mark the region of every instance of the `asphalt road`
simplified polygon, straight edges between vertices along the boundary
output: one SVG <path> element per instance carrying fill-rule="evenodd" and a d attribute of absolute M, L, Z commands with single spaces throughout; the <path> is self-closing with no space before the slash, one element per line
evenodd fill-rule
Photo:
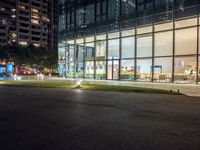
<path fill-rule="evenodd" d="M 109 92 L 80 90 L 73 90 L 46 88 L 32 88 L 18 87 L 0 86 L 0 150 L 200 150 L 200 98 L 195 98 L 184 96 L 177 96 L 158 94 L 130 93 Z"/>

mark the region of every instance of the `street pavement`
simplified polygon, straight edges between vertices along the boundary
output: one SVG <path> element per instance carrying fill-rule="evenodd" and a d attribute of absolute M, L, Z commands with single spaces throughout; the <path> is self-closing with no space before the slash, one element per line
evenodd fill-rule
<path fill-rule="evenodd" d="M 149 94 L 145 93 L 127 93 L 76 89 L 72 90 L 61 88 L 34 88 L 28 87 L 0 86 L 0 150 L 200 150 L 200 99 L 197 97 L 190 97 L 182 95 Z"/>

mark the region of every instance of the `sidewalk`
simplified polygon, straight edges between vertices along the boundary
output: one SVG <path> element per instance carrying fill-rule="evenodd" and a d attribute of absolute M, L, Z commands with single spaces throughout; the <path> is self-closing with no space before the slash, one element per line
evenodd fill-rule
<path fill-rule="evenodd" d="M 121 81 L 103 80 L 93 80 L 83 79 L 83 83 L 95 84 L 106 85 L 117 85 L 126 86 L 143 87 L 152 88 L 161 89 L 177 91 L 179 90 L 179 92 L 184 94 L 190 96 L 200 97 L 200 85 L 194 84 L 187 84 L 169 83 L 159 83 L 141 82 L 135 82 Z M 63 82 L 66 81 L 70 81 L 74 79 L 57 78 L 50 78 L 52 79 L 47 79 L 50 80 L 59 81 Z"/>

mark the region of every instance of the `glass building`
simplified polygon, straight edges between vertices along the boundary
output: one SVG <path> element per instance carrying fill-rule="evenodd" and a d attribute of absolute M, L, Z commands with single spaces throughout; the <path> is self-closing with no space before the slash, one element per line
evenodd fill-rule
<path fill-rule="evenodd" d="M 200 58 L 199 51 L 200 35 L 199 30 L 200 20 L 199 16 L 200 10 L 200 4 L 199 0 L 59 0 L 59 31 L 58 56 L 59 54 L 58 67 L 59 75 L 68 78 L 80 78 L 102 80 L 117 80 L 132 81 L 155 82 L 163 82 L 196 83 L 200 82 Z"/>

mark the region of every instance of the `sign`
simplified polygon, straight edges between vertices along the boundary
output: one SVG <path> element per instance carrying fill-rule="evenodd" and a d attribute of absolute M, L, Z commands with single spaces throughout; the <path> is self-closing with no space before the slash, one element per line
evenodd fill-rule
<path fill-rule="evenodd" d="M 3 66 L 0 65 L 0 74 L 3 74 Z"/>
<path fill-rule="evenodd" d="M 13 71 L 13 65 L 12 64 L 8 64 L 7 63 L 6 68 L 7 73 L 12 73 Z"/>

